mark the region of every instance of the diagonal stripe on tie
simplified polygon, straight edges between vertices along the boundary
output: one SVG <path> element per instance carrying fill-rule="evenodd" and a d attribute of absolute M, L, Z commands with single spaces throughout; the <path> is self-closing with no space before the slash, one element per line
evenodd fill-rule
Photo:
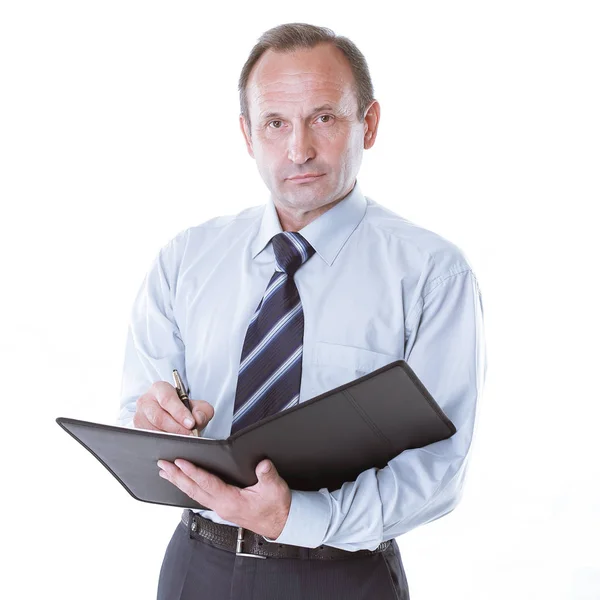
<path fill-rule="evenodd" d="M 272 339 L 270 343 L 264 346 L 261 351 L 244 371 L 239 374 L 238 381 L 237 397 L 255 400 L 254 394 L 262 382 L 270 378 L 291 355 L 298 351 L 299 340 L 303 326 L 303 317 L 299 311 L 282 334 Z M 263 387 L 263 391 L 271 397 L 276 391 L 281 394 L 287 382 L 281 381 L 273 391 Z M 270 401 L 265 397 L 264 402 Z"/>
<path fill-rule="evenodd" d="M 304 317 L 301 301 L 294 280 L 295 271 L 316 252 L 298 232 L 282 232 L 272 239 L 276 262 L 276 269 L 249 324 L 242 350 L 234 406 L 232 433 L 257 421 L 294 405 L 299 401 L 299 396 L 302 366 L 302 351 L 304 327 Z"/>
<path fill-rule="evenodd" d="M 301 303 L 298 303 L 294 309 L 293 309 L 278 321 L 267 334 L 254 348 L 243 360 L 240 366 L 240 373 L 259 355 L 274 338 L 278 334 L 285 332 L 286 325 L 302 310 Z"/>
<path fill-rule="evenodd" d="M 286 375 L 290 372 L 295 363 L 302 357 L 302 348 L 300 347 L 290 356 L 248 400 L 240 409 L 235 418 L 243 418 L 260 400 L 264 409 L 265 402 L 265 398 L 272 389 L 281 393 L 281 387 L 285 380 Z M 270 411 L 262 411 L 267 413 Z"/>

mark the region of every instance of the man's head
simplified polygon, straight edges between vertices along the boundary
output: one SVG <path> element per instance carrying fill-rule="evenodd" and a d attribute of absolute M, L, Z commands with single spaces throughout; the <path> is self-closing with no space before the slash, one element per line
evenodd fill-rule
<path fill-rule="evenodd" d="M 293 212 L 311 211 L 342 198 L 352 190 L 361 163 L 363 150 L 371 147 L 375 141 L 380 111 L 379 104 L 373 97 L 373 88 L 365 58 L 349 39 L 336 36 L 331 30 L 299 23 L 278 26 L 264 33 L 252 51 L 241 73 L 239 84 L 241 109 L 240 123 L 250 155 L 255 158 L 259 172 L 280 208 Z M 294 182 L 289 178 L 304 174 L 319 174 L 318 178 L 303 182 Z"/>

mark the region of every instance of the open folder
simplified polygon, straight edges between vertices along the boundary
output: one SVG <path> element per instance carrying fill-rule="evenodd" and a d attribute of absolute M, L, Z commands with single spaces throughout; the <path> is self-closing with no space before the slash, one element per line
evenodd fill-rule
<path fill-rule="evenodd" d="M 361 377 L 257 422 L 224 439 L 213 439 L 108 425 L 61 417 L 56 422 L 100 461 L 135 499 L 147 502 L 190 508 L 205 508 L 158 474 L 157 459 L 172 461 L 183 458 L 217 475 L 227 483 L 243 488 L 257 483 L 255 468 L 262 459 L 269 458 L 291 489 L 311 491 L 327 488 L 332 491 L 340 488 L 344 482 L 353 482 L 362 471 L 372 468 L 383 468 L 392 459 L 407 449 L 418 448 L 451 437 L 457 430 L 404 360 L 398 360 Z"/>

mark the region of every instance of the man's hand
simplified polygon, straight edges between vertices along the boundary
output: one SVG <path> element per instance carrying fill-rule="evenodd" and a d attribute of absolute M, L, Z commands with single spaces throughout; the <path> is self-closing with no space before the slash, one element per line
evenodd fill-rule
<path fill-rule="evenodd" d="M 227 484 L 217 476 L 186 461 L 178 458 L 174 463 L 163 460 L 156 462 L 160 468 L 159 475 L 168 480 L 190 497 L 206 507 L 214 511 L 222 518 L 270 539 L 276 539 L 282 532 L 288 517 L 291 501 L 291 492 L 286 482 L 280 477 L 271 461 L 266 458 L 256 466 L 257 484 L 246 488 L 240 488 Z"/>
<path fill-rule="evenodd" d="M 192 413 L 187 409 L 179 397 L 175 388 L 169 383 L 165 381 L 158 381 L 153 384 L 148 391 L 137 400 L 136 409 L 133 419 L 134 427 L 142 429 L 155 430 L 186 435 L 191 435 L 191 430 L 196 427 L 201 431 L 214 416 L 214 407 L 204 400 L 190 400 L 190 405 L 192 409 Z"/>

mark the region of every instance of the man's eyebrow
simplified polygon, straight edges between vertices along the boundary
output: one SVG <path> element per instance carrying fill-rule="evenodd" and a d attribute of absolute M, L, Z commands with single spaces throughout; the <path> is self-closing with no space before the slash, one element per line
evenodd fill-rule
<path fill-rule="evenodd" d="M 330 104 L 325 104 L 315 108 L 311 111 L 310 116 L 318 112 L 325 110 L 336 111 L 335 107 Z M 260 116 L 261 121 L 275 117 L 282 117 L 281 113 L 275 112 L 268 112 Z"/>

